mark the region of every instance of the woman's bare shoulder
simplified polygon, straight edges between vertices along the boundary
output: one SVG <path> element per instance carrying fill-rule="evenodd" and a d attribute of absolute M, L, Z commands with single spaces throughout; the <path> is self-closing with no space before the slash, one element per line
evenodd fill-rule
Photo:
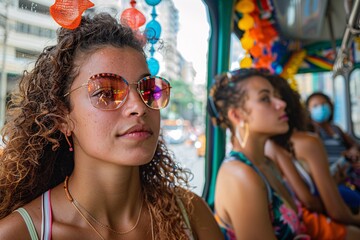
<path fill-rule="evenodd" d="M 223 239 L 223 236 L 210 208 L 204 199 L 194 193 L 193 192 L 192 203 L 194 208 L 190 215 L 190 220 L 193 230 L 194 234 L 196 235 L 198 239 L 211 239 L 218 240 Z"/>
<path fill-rule="evenodd" d="M 30 236 L 26 226 L 25 222 L 19 212 L 14 212 L 12 213 L 6 217 L 0 220 L 0 239 L 4 240 L 29 239 L 30 239 Z"/>
<path fill-rule="evenodd" d="M 261 178 L 252 167 L 240 161 L 229 161 L 221 166 L 220 171 L 219 169 L 218 177 L 217 181 L 222 182 L 226 184 L 235 183 L 235 184 L 242 183 L 239 187 L 239 189 L 246 186 L 246 188 L 250 187 L 251 188 L 255 187 L 257 188 L 261 188 L 263 181 Z M 245 183 L 247 184 L 242 184 Z"/>
<path fill-rule="evenodd" d="M 19 239 L 20 240 L 31 239 L 29 233 L 28 229 L 23 218 L 19 212 L 15 211 L 10 214 L 4 218 L 0 220 L 0 240 L 15 240 Z M 41 219 L 41 202 L 39 197 L 23 207 L 29 215 L 35 226 L 39 226 Z"/>
<path fill-rule="evenodd" d="M 291 137 L 291 141 L 295 144 L 300 144 L 304 146 L 311 147 L 317 147 L 321 145 L 323 145 L 322 144 L 321 140 L 317 134 L 310 132 L 301 131 L 297 131 L 296 133 L 295 131 Z"/>

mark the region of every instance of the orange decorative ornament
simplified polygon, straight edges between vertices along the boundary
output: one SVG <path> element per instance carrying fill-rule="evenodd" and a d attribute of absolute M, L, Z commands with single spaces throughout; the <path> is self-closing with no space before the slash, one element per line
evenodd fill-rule
<path fill-rule="evenodd" d="M 145 24 L 146 20 L 145 16 L 138 10 L 136 8 L 132 7 L 133 8 L 129 8 L 123 11 L 121 15 L 121 21 L 124 25 L 125 22 L 131 29 L 136 30 L 140 27 Z"/>
<path fill-rule="evenodd" d="M 257 28 L 254 28 L 250 29 L 249 34 L 254 40 L 258 42 L 262 42 L 265 37 L 261 28 L 255 27 Z"/>
<path fill-rule="evenodd" d="M 254 44 L 254 45 L 250 50 L 250 54 L 255 58 L 257 58 L 261 56 L 262 52 L 262 50 L 260 46 L 258 45 L 260 44 Z"/>
<path fill-rule="evenodd" d="M 134 30 L 136 30 L 140 27 L 145 24 L 146 20 L 145 16 L 140 11 L 136 9 L 136 2 L 135 0 L 131 0 L 130 3 L 131 7 L 127 9 L 124 10 L 121 15 L 120 20 L 122 24 L 126 24 L 127 25 Z"/>
<path fill-rule="evenodd" d="M 93 7 L 94 5 L 91 1 L 87 0 L 56 0 L 54 4 L 50 7 L 50 14 L 55 21 L 61 26 L 64 28 L 70 29 L 74 29 L 79 26 L 83 12 L 89 8 Z"/>
<path fill-rule="evenodd" d="M 271 67 L 271 62 L 273 61 L 273 57 L 270 55 L 262 55 L 264 56 L 260 56 L 258 60 L 258 64 L 260 68 L 266 68 L 270 69 Z"/>

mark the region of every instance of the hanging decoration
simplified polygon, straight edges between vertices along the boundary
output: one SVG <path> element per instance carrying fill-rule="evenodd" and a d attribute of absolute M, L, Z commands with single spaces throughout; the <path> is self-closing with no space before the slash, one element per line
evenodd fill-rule
<path fill-rule="evenodd" d="M 131 7 L 124 10 L 121 15 L 120 20 L 121 23 L 124 24 L 128 25 L 130 27 L 134 30 L 138 30 L 141 26 L 145 24 L 146 20 L 145 16 L 134 6 L 136 6 L 136 2 L 135 0 L 131 0 L 130 3 Z"/>
<path fill-rule="evenodd" d="M 266 68 L 274 72 L 279 73 L 282 71 L 282 67 L 278 65 L 277 59 L 279 55 L 273 51 L 279 49 L 279 45 L 277 48 L 273 48 L 274 43 L 278 40 L 278 33 L 274 26 L 274 17 L 273 8 L 269 0 L 239 0 L 234 9 L 242 16 L 238 23 L 238 28 L 244 32 L 240 40 L 243 48 L 246 52 L 245 57 L 240 62 L 240 67 L 247 67 Z"/>
<path fill-rule="evenodd" d="M 150 50 L 150 56 L 147 60 L 148 65 L 151 75 L 157 75 L 159 71 L 160 67 L 158 60 L 154 58 L 155 49 L 154 45 L 159 41 L 161 33 L 161 26 L 159 22 L 155 19 L 157 16 L 156 9 L 155 11 L 155 6 L 161 2 L 161 0 L 145 0 L 147 4 L 153 7 L 151 15 L 152 16 L 152 20 L 147 23 L 145 31 L 146 36 L 148 41 L 151 45 Z"/>
<path fill-rule="evenodd" d="M 54 4 L 50 7 L 50 14 L 52 17 L 61 27 L 69 29 L 73 29 L 77 28 L 80 24 L 81 20 L 81 17 L 84 11 L 94 6 L 94 5 L 91 1 L 87 0 L 56 0 Z"/>
<path fill-rule="evenodd" d="M 305 57 L 305 61 L 319 68 L 330 71 L 333 69 L 333 63 L 328 60 L 328 59 L 318 56 L 309 56 L 309 55 Z"/>
<path fill-rule="evenodd" d="M 297 51 L 292 54 L 289 60 L 285 65 L 283 71 L 280 75 L 284 78 L 287 79 L 292 89 L 293 89 L 298 92 L 298 88 L 297 83 L 295 79 L 295 75 L 298 71 L 299 68 L 303 61 L 306 56 L 306 51 L 304 50 L 299 50 L 301 51 Z"/>
<path fill-rule="evenodd" d="M 254 20 L 250 13 L 254 11 L 255 7 L 254 1 L 250 0 L 240 0 L 236 5 L 235 10 L 236 8 L 236 11 L 242 14 L 242 18 L 238 21 L 238 28 L 243 31 L 244 31 L 243 35 L 240 40 L 242 47 L 246 52 L 245 56 L 240 62 L 240 67 L 243 68 L 247 68 L 252 66 L 252 59 L 249 53 L 250 49 L 252 48 L 254 44 L 254 40 L 250 35 L 250 29 L 254 27 Z"/>

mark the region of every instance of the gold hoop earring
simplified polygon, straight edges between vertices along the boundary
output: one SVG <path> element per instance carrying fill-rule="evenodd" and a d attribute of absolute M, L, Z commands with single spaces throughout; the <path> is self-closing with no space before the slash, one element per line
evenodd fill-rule
<path fill-rule="evenodd" d="M 68 138 L 67 134 L 63 134 L 65 135 L 65 138 L 69 146 L 69 151 L 72 152 L 73 152 L 73 148 L 71 143 L 69 139 Z"/>
<path fill-rule="evenodd" d="M 247 122 L 243 121 L 241 121 L 239 126 L 245 130 L 245 133 L 243 138 L 241 137 L 240 132 L 238 128 L 237 126 L 236 128 L 236 137 L 241 147 L 241 148 L 245 148 L 249 135 L 249 127 Z"/>

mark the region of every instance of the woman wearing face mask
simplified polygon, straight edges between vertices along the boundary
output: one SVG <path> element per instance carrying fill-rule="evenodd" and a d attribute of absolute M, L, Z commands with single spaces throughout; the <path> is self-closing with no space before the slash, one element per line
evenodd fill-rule
<path fill-rule="evenodd" d="M 265 152 L 280 168 L 286 181 L 291 187 L 302 204 L 303 215 L 303 219 L 313 240 L 320 239 L 334 240 L 349 239 L 359 239 L 360 235 L 360 215 L 352 213 L 341 197 L 328 168 L 328 162 L 326 154 L 320 138 L 315 134 L 306 131 L 307 116 L 306 111 L 300 99 L 300 94 L 293 90 L 285 79 L 278 77 L 271 78 L 271 83 L 281 96 L 282 99 L 287 103 L 286 112 L 289 118 L 289 132 L 271 138 L 266 144 Z M 358 209 L 360 201 L 360 194 L 356 191 L 351 191 L 351 197 L 356 205 L 351 206 Z"/>
<path fill-rule="evenodd" d="M 306 101 L 306 106 L 310 113 L 313 124 L 315 130 L 319 135 L 323 141 L 329 158 L 330 165 L 335 163 L 342 156 L 344 156 L 352 161 L 358 161 L 360 158 L 360 146 L 348 135 L 342 131 L 340 127 L 332 123 L 333 117 L 333 113 L 334 107 L 329 97 L 321 92 L 315 92 L 308 97 Z"/>
<path fill-rule="evenodd" d="M 360 159 L 360 146 L 347 134 L 338 126 L 332 123 L 333 117 L 334 105 L 328 96 L 320 92 L 315 92 L 308 97 L 305 103 L 312 120 L 312 125 L 322 140 L 327 154 L 331 173 L 334 175 L 345 175 L 339 179 L 336 179 L 339 184 L 339 190 L 346 203 L 350 206 L 355 206 L 359 204 L 353 200 L 351 191 L 355 188 L 360 189 L 359 178 L 360 177 L 358 163 Z M 340 184 L 346 180 L 346 184 Z"/>

